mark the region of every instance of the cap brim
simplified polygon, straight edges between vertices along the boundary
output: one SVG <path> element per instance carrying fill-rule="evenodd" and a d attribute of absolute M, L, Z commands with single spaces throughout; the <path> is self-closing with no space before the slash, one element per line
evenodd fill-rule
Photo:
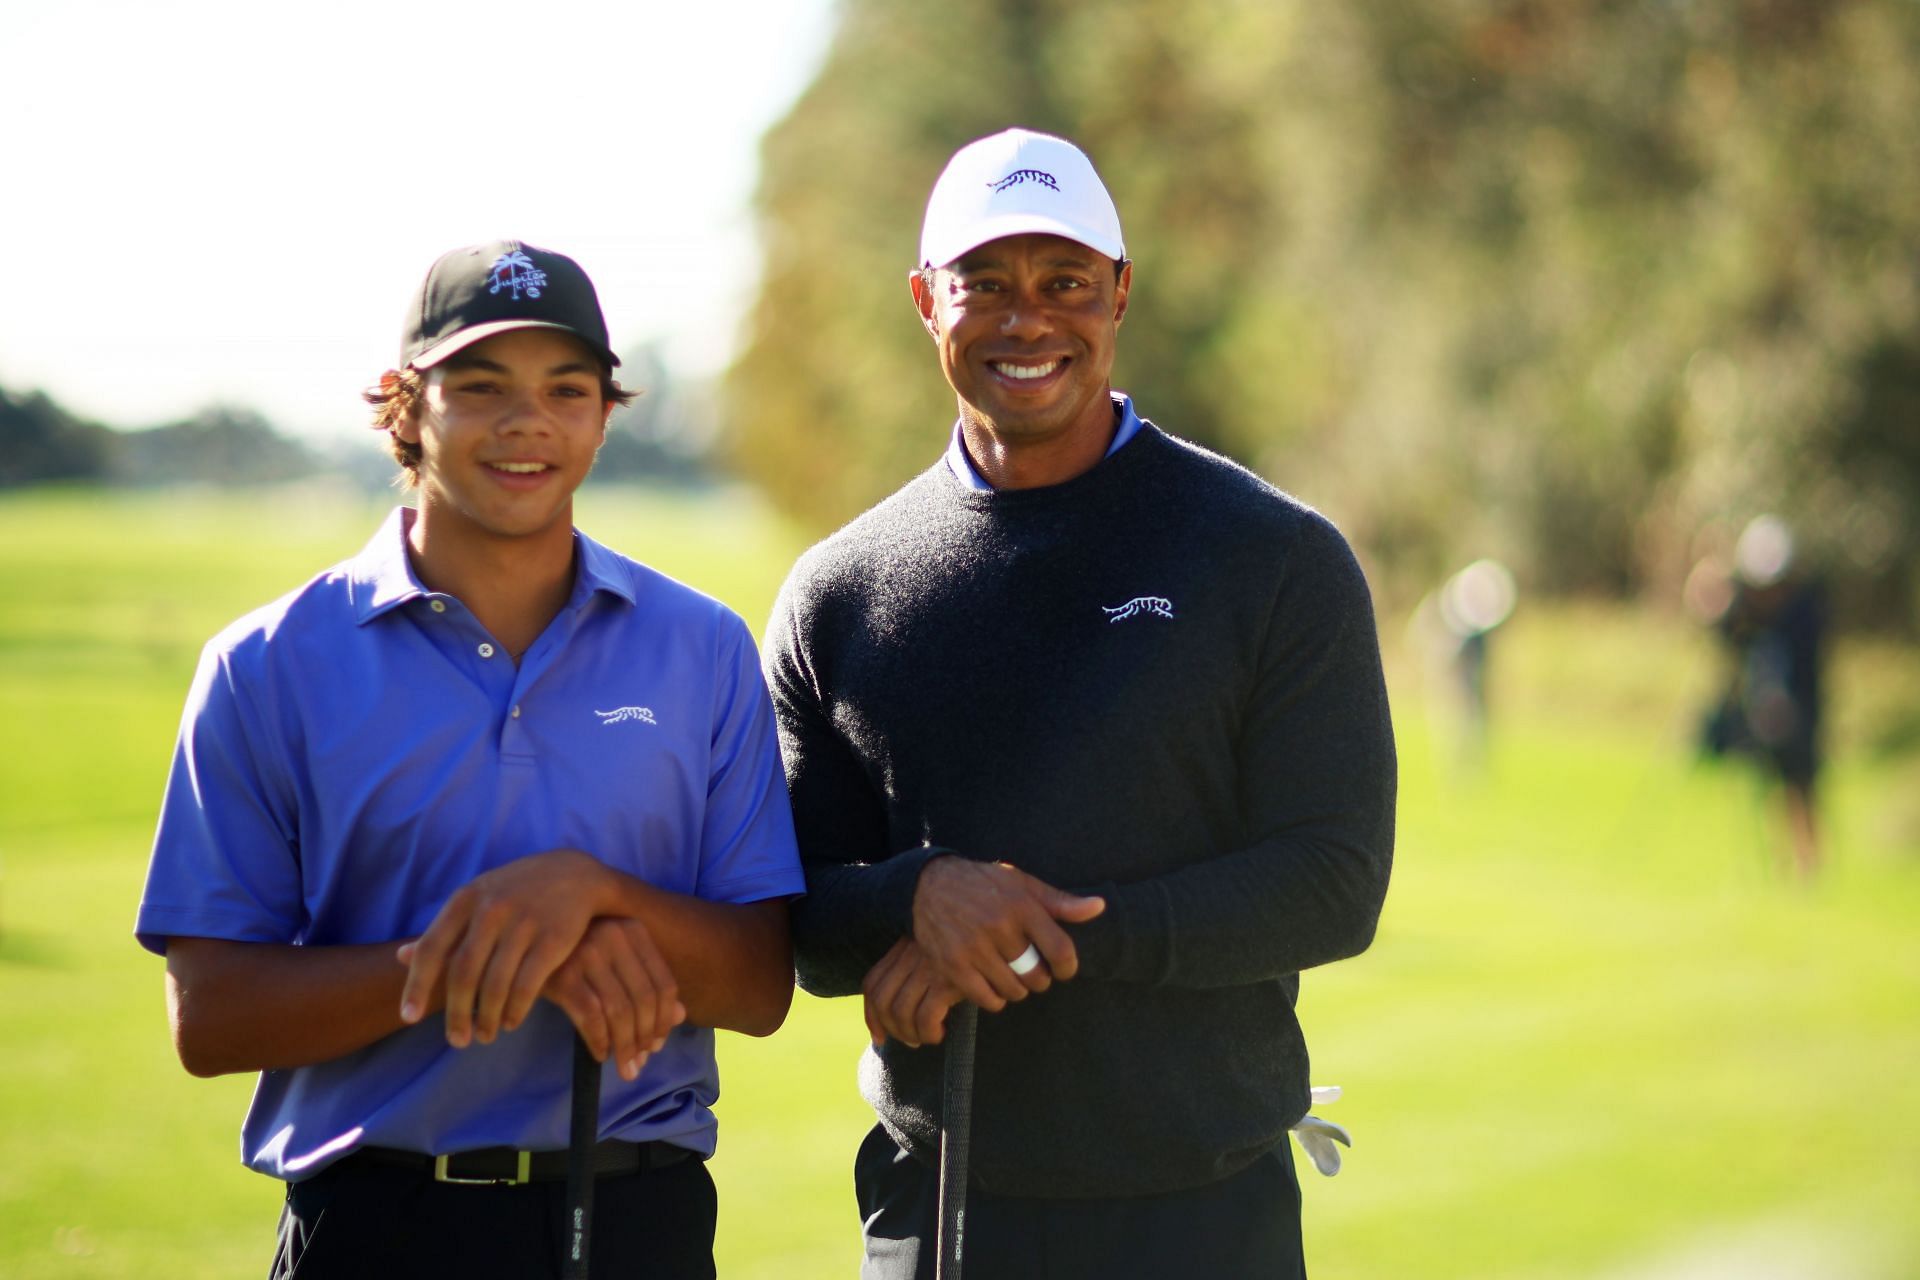
<path fill-rule="evenodd" d="M 1107 257 L 1119 260 L 1125 257 L 1124 244 L 1042 213 L 1021 211 L 1005 213 L 970 223 L 965 234 L 946 242 L 923 246 L 923 266 L 943 267 L 982 244 L 998 239 L 1021 234 L 1052 234 L 1084 245 Z"/>
<path fill-rule="evenodd" d="M 528 329 L 556 330 L 573 336 L 606 362 L 610 368 L 620 366 L 620 360 L 613 352 L 567 326 L 552 322 L 528 319 L 494 321 L 471 326 L 446 337 L 415 356 L 408 363 L 414 368 L 424 370 L 477 343 L 506 332 Z"/>

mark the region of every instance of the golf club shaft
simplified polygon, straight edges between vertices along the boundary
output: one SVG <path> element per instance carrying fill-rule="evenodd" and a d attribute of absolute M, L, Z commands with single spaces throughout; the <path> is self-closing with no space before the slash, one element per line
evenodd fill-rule
<path fill-rule="evenodd" d="M 563 1237 L 563 1277 L 567 1280 L 587 1280 L 589 1272 L 593 1193 L 592 1153 L 597 1141 L 601 1075 L 601 1065 L 593 1056 L 585 1040 L 576 1032 L 573 1038 L 570 1132 L 565 1204 L 566 1222 Z"/>
<path fill-rule="evenodd" d="M 938 1182 L 938 1227 L 936 1280 L 962 1280 L 974 1067 L 978 1010 L 972 1003 L 962 1003 L 951 1010 L 947 1020 L 944 1067 L 942 1133 Z"/>

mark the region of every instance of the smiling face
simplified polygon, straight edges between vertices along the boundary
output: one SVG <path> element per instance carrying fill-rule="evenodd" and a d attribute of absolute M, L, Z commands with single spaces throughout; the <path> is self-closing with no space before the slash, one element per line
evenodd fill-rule
<path fill-rule="evenodd" d="M 513 539 L 571 533 L 571 497 L 591 469 L 613 405 L 603 399 L 601 361 L 580 340 L 551 329 L 521 329 L 481 341 L 427 370 L 421 405 L 395 428 L 401 439 L 419 446 L 420 531 L 436 539 Z"/>
<path fill-rule="evenodd" d="M 925 326 L 936 343 L 943 371 L 958 396 L 964 430 L 982 431 L 1004 447 L 1097 443 L 1102 451 L 1114 425 L 1109 386 L 1117 329 L 1125 314 L 1132 266 L 1115 271 L 1114 260 L 1082 244 L 1054 235 L 1025 234 L 988 241 L 928 276 L 917 273 L 909 280 Z"/>

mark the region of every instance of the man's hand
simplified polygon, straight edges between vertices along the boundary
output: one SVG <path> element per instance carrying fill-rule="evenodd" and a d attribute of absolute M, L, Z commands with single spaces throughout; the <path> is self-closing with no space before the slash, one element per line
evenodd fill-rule
<path fill-rule="evenodd" d="M 523 858 L 481 875 L 451 896 L 422 937 L 400 948 L 400 959 L 410 967 L 401 1002 L 401 1019 L 411 1025 L 425 1015 L 430 993 L 444 980 L 447 1040 L 458 1049 L 476 1040 L 489 1044 L 500 1031 L 518 1027 L 555 973 L 578 946 L 595 916 L 603 914 L 601 899 L 612 896 L 611 872 L 591 856 L 574 850 L 556 850 Z"/>
<path fill-rule="evenodd" d="M 948 854 L 931 859 L 920 873 L 913 905 L 913 938 L 939 978 L 982 1009 L 997 1013 L 1008 1003 L 1047 989 L 1055 979 L 1066 981 L 1077 974 L 1077 954 L 1070 938 L 1056 921 L 1080 922 L 1092 919 L 1104 909 L 1104 899 L 1071 895 L 1004 863 L 979 863 Z M 1032 944 L 1044 960 L 1022 976 L 1009 966 Z"/>
<path fill-rule="evenodd" d="M 646 927 L 632 918 L 603 918 L 593 921 L 580 944 L 548 980 L 542 994 L 565 1011 L 598 1060 L 605 1061 L 611 1049 L 617 1069 L 624 1080 L 635 1080 L 649 1055 L 661 1047 L 670 1031 L 686 1019 L 675 979 Z"/>
<path fill-rule="evenodd" d="M 914 1048 L 943 1041 L 946 1015 L 964 999 L 959 990 L 941 979 L 925 953 L 911 938 L 902 938 L 869 972 L 863 984 L 865 1018 L 873 1043 L 877 1046 L 890 1038 Z"/>

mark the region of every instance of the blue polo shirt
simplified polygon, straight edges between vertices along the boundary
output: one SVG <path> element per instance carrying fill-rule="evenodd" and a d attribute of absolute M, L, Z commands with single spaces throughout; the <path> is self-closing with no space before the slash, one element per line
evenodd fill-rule
<path fill-rule="evenodd" d="M 978 473 L 965 449 L 960 422 L 956 420 L 945 456 L 948 467 L 962 483 L 975 490 L 989 490 L 993 487 Z M 1112 456 L 1139 432 L 1142 422 L 1134 408 L 1130 397 L 1121 392 L 1111 391 L 1110 395 L 1114 405 L 1115 434 L 1102 458 Z"/>
<path fill-rule="evenodd" d="M 405 551 L 413 510 L 400 508 L 359 555 L 232 625 L 207 644 L 187 701 L 135 931 L 141 944 L 160 953 L 172 935 L 313 946 L 388 941 L 421 934 L 451 894 L 486 870 L 550 848 L 578 848 L 652 885 L 718 902 L 747 903 L 804 891 L 769 702 L 748 628 L 725 606 L 575 533 L 575 584 L 566 605 L 516 666 L 459 600 L 424 589 Z M 449 1048 L 438 1016 L 330 1063 L 262 1073 L 242 1132 L 244 1162 L 288 1181 L 309 1176 L 362 1143 L 440 1154 L 491 1145 L 553 1150 L 567 1146 L 571 1026 L 558 1008 L 542 1000 L 520 1029 L 461 1051 Z M 637 1141 L 661 1139 L 711 1154 L 718 1083 L 711 1029 L 679 1027 L 631 1085 L 605 1070 L 600 1134 Z"/>

